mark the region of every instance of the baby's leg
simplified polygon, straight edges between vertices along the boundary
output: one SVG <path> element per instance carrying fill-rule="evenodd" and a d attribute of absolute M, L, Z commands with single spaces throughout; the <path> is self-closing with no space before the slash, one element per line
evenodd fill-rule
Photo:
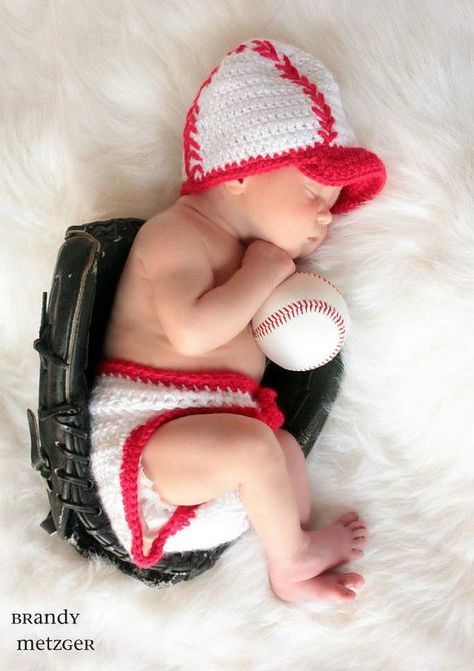
<path fill-rule="evenodd" d="M 256 531 L 264 545 L 270 560 L 277 562 L 285 557 L 289 562 L 305 545 L 305 534 L 300 526 L 297 506 L 292 486 L 286 468 L 285 456 L 274 433 L 265 423 L 242 415 L 223 413 L 190 415 L 166 423 L 153 434 L 144 449 L 142 459 L 145 474 L 153 481 L 155 489 L 165 501 L 175 505 L 191 505 L 206 502 L 230 490 L 239 489 L 242 502 Z"/>
<path fill-rule="evenodd" d="M 239 488 L 242 503 L 256 532 L 264 545 L 269 563 L 272 586 L 277 596 L 292 599 L 288 584 L 299 583 L 298 599 L 311 592 L 313 598 L 318 597 L 313 583 L 303 589 L 302 581 L 309 583 L 310 579 L 332 567 L 361 555 L 361 548 L 365 543 L 365 528 L 356 514 L 348 514 L 331 526 L 321 530 L 308 532 L 302 529 L 293 488 L 287 471 L 284 453 L 275 435 L 267 425 L 255 419 L 232 414 L 189 415 L 166 423 L 153 434 L 145 447 L 142 458 L 145 473 L 153 482 L 156 490 L 164 500 L 176 505 L 194 505 L 213 499 L 227 491 Z"/>
<path fill-rule="evenodd" d="M 280 429 L 274 432 L 285 455 L 287 471 L 292 485 L 296 500 L 299 516 L 301 528 L 307 531 L 310 527 L 311 509 L 311 502 L 312 494 L 304 454 L 301 447 L 293 436 L 285 430 Z"/>

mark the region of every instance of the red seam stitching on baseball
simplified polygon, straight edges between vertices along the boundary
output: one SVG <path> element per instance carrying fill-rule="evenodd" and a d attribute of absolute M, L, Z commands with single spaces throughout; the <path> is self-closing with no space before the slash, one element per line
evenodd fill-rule
<path fill-rule="evenodd" d="M 300 301 L 295 301 L 272 313 L 253 330 L 253 335 L 257 340 L 273 332 L 279 326 L 289 321 L 296 316 L 305 314 L 309 312 L 321 313 L 331 318 L 335 324 L 338 330 L 338 346 L 343 342 L 345 335 L 344 321 L 339 312 L 325 301 L 304 299 Z"/>
<path fill-rule="evenodd" d="M 300 275 L 306 275 L 314 278 L 315 277 L 319 278 L 321 280 L 332 288 L 334 289 L 342 296 L 341 292 L 337 288 L 336 286 L 325 277 L 319 274 L 315 273 L 307 272 L 301 270 L 297 270 L 295 274 Z"/>

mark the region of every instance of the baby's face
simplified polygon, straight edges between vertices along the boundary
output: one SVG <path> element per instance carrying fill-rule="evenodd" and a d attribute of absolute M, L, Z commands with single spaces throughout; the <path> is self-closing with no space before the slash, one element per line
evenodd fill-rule
<path fill-rule="evenodd" d="M 307 256 L 320 246 L 326 237 L 332 218 L 330 210 L 336 202 L 342 187 L 323 185 L 307 177 L 296 168 L 291 167 L 252 176 L 247 188 L 246 197 L 247 212 L 261 238 L 273 243 L 284 250 L 293 258 L 301 258 Z"/>

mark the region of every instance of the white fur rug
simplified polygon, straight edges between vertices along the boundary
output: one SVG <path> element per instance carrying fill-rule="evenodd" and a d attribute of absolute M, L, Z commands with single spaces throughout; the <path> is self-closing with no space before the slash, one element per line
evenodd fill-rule
<path fill-rule="evenodd" d="M 2 502 L 1 573 L 3 600 L 1 623 L 5 668 L 136 671 L 466 671 L 474 669 L 473 491 L 474 311 L 472 162 L 473 114 L 473 2 L 346 0 L 199 0 L 164 1 L 94 0 L 3 2 L 0 6 L 1 117 L 2 311 Z M 150 217 L 178 197 L 183 117 L 201 81 L 230 48 L 251 37 L 268 37 L 296 44 L 324 61 L 340 83 L 346 112 L 360 143 L 377 152 L 386 163 L 389 181 L 382 195 L 365 209 L 335 219 L 329 239 L 310 262 L 343 290 L 352 315 L 352 331 L 344 352 L 346 372 L 341 395 L 308 462 L 314 493 L 314 520 L 325 525 L 343 511 L 357 508 L 370 526 L 371 540 L 365 559 L 350 566 L 364 574 L 367 584 L 352 604 L 285 604 L 274 598 L 268 586 L 261 545 L 250 531 L 210 571 L 192 582 L 156 591 L 106 565 L 86 561 L 69 545 L 38 528 L 49 509 L 40 477 L 30 469 L 26 407 L 36 408 L 39 361 L 31 346 L 39 327 L 41 292 L 49 288 L 56 255 L 67 226 L 115 216 Z M 94 639 L 94 652 L 16 651 L 16 639 L 49 637 Z M 77 625 L 12 625 L 11 612 L 62 612 L 80 613 Z"/>

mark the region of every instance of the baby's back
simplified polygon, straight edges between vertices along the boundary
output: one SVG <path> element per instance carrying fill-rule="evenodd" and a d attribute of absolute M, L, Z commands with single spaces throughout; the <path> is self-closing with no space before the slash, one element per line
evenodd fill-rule
<path fill-rule="evenodd" d="M 240 267 L 245 248 L 243 244 L 215 225 L 199 220 L 183 210 L 177 203 L 146 222 L 136 236 L 119 283 L 105 339 L 103 357 L 123 359 L 168 370 L 235 370 L 261 380 L 266 359 L 253 338 L 250 324 L 246 326 L 237 336 L 219 347 L 195 355 L 183 354 L 171 341 L 165 332 L 159 316 L 160 308 L 167 302 L 167 295 L 157 295 L 157 287 L 154 278 L 156 271 L 169 272 L 170 278 L 176 273 L 174 302 L 179 295 L 179 264 L 196 269 L 196 284 L 203 283 L 205 293 L 226 282 Z M 216 315 L 216 329 L 219 320 Z"/>

